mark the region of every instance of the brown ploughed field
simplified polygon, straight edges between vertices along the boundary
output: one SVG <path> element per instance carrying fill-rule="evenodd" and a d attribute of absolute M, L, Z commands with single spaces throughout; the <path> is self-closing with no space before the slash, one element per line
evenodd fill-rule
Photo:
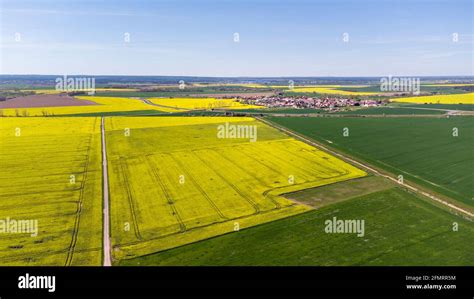
<path fill-rule="evenodd" d="M 97 103 L 91 101 L 83 100 L 79 100 L 67 95 L 31 95 L 9 99 L 5 101 L 0 101 L 0 109 L 5 108 L 22 108 L 45 107 L 50 107 L 73 106 L 78 106 L 97 105 Z"/>

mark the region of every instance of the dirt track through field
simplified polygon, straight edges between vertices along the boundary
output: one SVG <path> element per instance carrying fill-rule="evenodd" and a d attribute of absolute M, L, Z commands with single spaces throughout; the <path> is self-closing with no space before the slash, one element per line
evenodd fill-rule
<path fill-rule="evenodd" d="M 176 107 L 167 106 L 156 104 L 147 99 L 140 99 L 144 102 L 143 103 L 154 106 L 165 108 L 172 108 L 177 110 L 188 111 L 188 109 Z"/>
<path fill-rule="evenodd" d="M 111 254 L 110 237 L 109 202 L 109 196 L 108 175 L 107 162 L 106 145 L 105 136 L 104 117 L 101 118 L 102 154 L 102 159 L 103 181 L 103 255 L 103 266 L 111 266 Z"/>

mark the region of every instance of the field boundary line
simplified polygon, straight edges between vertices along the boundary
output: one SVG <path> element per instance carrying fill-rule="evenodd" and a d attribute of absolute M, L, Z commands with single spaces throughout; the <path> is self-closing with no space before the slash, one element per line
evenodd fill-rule
<path fill-rule="evenodd" d="M 103 181 L 103 266 L 111 266 L 111 260 L 110 229 L 109 196 L 108 173 L 107 155 L 106 151 L 105 128 L 105 123 L 103 115 L 101 118 L 101 143 L 102 159 Z"/>
<path fill-rule="evenodd" d="M 255 214 L 251 214 L 249 215 L 245 215 L 225 220 L 212 222 L 201 226 L 197 226 L 189 228 L 186 232 L 174 232 L 166 235 L 162 235 L 148 238 L 142 241 L 133 241 L 121 244 L 117 247 L 129 246 L 133 246 L 138 244 L 142 244 L 148 242 L 166 238 L 189 233 L 193 231 L 223 223 L 230 223 L 237 220 L 242 219 L 254 217 L 257 215 Z M 263 215 L 271 213 L 275 213 L 280 211 L 295 208 L 301 205 L 294 202 L 290 204 L 292 205 L 284 206 L 280 209 L 272 209 L 261 211 L 258 215 Z M 311 210 L 314 210 L 314 208 L 306 211 L 299 212 L 299 214 L 290 215 L 278 219 L 282 219 L 305 213 Z M 205 240 L 210 238 L 206 238 L 201 240 L 199 240 L 172 248 L 175 248 L 187 245 Z M 259 224 L 253 225 L 247 228 L 251 228 L 269 222 L 264 222 Z M 221 236 L 227 233 L 222 234 L 210 237 L 211 238 Z M 236 231 L 230 229 L 228 233 L 232 233 Z M 163 251 L 168 250 L 167 248 Z M 129 259 L 128 257 L 124 259 Z M 273 220 L 268 221 L 272 222 Z"/>
<path fill-rule="evenodd" d="M 321 149 L 346 161 L 346 162 L 350 162 L 370 171 L 378 175 L 386 178 L 397 184 L 407 188 L 416 193 L 420 194 L 433 200 L 434 201 L 454 210 L 466 215 L 474 219 L 474 213 L 459 207 L 453 204 L 439 198 L 425 191 L 419 189 L 411 185 L 406 183 L 400 184 L 397 179 L 389 175 L 384 174 L 377 170 L 367 165 L 349 157 L 326 147 L 320 144 L 289 129 L 283 127 L 268 120 L 264 120 L 263 118 L 259 117 L 254 117 L 258 120 L 283 132 L 317 148 Z"/>

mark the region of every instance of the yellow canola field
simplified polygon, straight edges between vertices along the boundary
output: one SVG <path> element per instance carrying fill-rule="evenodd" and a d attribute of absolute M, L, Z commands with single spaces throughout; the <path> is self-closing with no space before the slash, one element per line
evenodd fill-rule
<path fill-rule="evenodd" d="M 11 265 L 63 266 L 68 265 L 100 265 L 102 248 L 102 211 L 100 137 L 100 119 L 94 118 L 0 118 L 0 222 L 0 266 Z"/>
<path fill-rule="evenodd" d="M 7 116 L 45 116 L 64 115 L 90 113 L 113 112 L 141 111 L 146 110 L 153 110 L 165 113 L 181 112 L 185 111 L 194 110 L 227 109 L 258 109 L 263 107 L 261 106 L 243 104 L 233 99 L 197 98 L 156 98 L 148 99 L 149 103 L 144 102 L 142 99 L 136 98 L 110 97 L 84 96 L 76 96 L 75 98 L 79 100 L 85 100 L 97 103 L 97 105 L 77 106 L 51 107 L 21 108 L 16 108 L 0 109 L 0 115 Z"/>
<path fill-rule="evenodd" d="M 51 107 L 25 108 L 18 108 L 0 109 L 0 114 L 6 116 L 16 116 L 18 111 L 21 116 L 25 110 L 28 116 L 60 115 L 64 115 L 84 113 L 116 112 L 134 111 L 141 110 L 153 110 L 165 112 L 176 112 L 181 110 L 171 108 L 159 107 L 144 103 L 141 99 L 136 99 L 113 97 L 78 96 L 77 95 L 76 99 L 96 102 L 99 105 L 77 106 Z"/>
<path fill-rule="evenodd" d="M 164 121 L 157 121 L 151 122 L 149 117 L 134 117 L 133 122 L 128 123 L 127 128 L 132 129 L 155 128 L 182 127 L 186 126 L 207 125 L 215 124 L 216 125 L 222 124 L 223 122 L 234 123 L 238 123 L 244 121 L 252 121 L 255 119 L 251 117 L 229 117 L 217 116 L 215 117 L 173 117 L 159 118 Z M 173 143 L 179 142 L 179 140 L 174 140 Z M 115 120 L 108 120 L 114 122 L 115 124 Z"/>
<path fill-rule="evenodd" d="M 106 137 L 109 168 L 113 256 L 114 262 L 172 248 L 193 242 L 304 212 L 310 208 L 285 199 L 281 194 L 364 176 L 366 173 L 320 150 L 294 139 L 275 129 L 252 118 L 200 117 L 168 117 L 164 118 L 150 117 L 113 117 L 106 119 Z M 221 135 L 223 129 L 232 130 L 231 128 L 257 132 L 252 142 L 251 135 L 240 134 L 240 138 L 224 138 L 235 134 Z"/>
<path fill-rule="evenodd" d="M 423 96 L 411 97 L 401 98 L 397 98 L 391 99 L 392 102 L 411 103 L 417 103 L 422 104 L 426 103 L 431 104 L 474 104 L 474 93 L 467 93 L 463 94 L 457 94 L 443 95 Z"/>
<path fill-rule="evenodd" d="M 322 87 L 319 86 L 315 87 L 295 87 L 292 89 L 287 90 L 290 92 L 312 93 L 328 94 L 349 95 L 376 95 L 379 93 L 373 92 L 358 92 L 348 91 L 338 90 L 334 88 L 337 87 L 341 87 L 343 86 L 326 87 Z M 353 87 L 357 87 L 355 86 L 350 86 Z"/>
<path fill-rule="evenodd" d="M 262 106 L 252 105 L 243 104 L 234 99 L 227 99 L 205 98 L 150 98 L 149 100 L 153 103 L 162 107 L 170 109 L 185 110 L 199 110 L 222 109 L 257 109 L 262 108 Z"/>

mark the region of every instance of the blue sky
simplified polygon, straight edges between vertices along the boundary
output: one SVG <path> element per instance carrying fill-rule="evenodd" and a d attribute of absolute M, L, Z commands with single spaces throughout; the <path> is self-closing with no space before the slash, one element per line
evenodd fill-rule
<path fill-rule="evenodd" d="M 471 0 L 413 1 L 377 0 L 351 0 L 305 1 L 301 0 L 271 1 L 267 0 L 163 1 L 127 1 L 71 0 L 67 1 L 21 0 L 1 0 L 1 74 L 49 74 L 219 76 L 368 76 L 407 75 L 418 76 L 441 75 L 473 75 L 473 5 Z M 125 33 L 130 33 L 130 42 L 125 42 Z M 239 33 L 239 42 L 234 42 L 234 33 Z M 343 42 L 344 33 L 348 33 L 348 42 Z M 455 33 L 459 36 L 457 42 L 452 40 Z"/>

